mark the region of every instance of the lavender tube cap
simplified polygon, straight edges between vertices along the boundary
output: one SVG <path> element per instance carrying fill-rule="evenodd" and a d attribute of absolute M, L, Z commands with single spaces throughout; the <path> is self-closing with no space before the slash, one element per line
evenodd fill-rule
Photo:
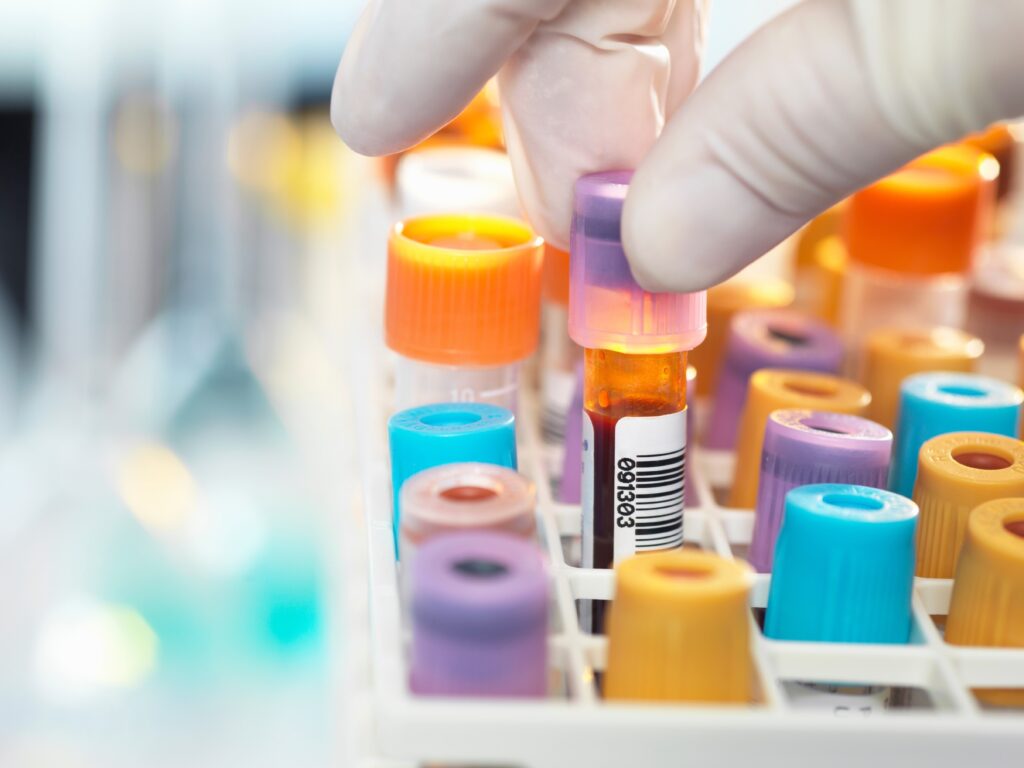
<path fill-rule="evenodd" d="M 885 427 L 858 416 L 800 409 L 775 410 L 768 418 L 761 461 L 761 476 L 756 507 L 753 537 L 748 560 L 761 573 L 772 571 L 776 540 L 783 521 L 786 494 L 795 487 L 815 484 L 836 483 L 885 488 L 892 449 L 893 434 Z"/>
<path fill-rule="evenodd" d="M 633 172 L 624 170 L 602 172 L 581 177 L 575 184 L 574 211 L 570 241 L 569 334 L 575 342 L 586 348 L 601 349 L 638 354 L 688 351 L 702 342 L 706 334 L 706 291 L 689 294 L 671 293 L 653 293 L 643 290 L 634 279 L 622 246 L 621 235 L 622 208 Z"/>
<path fill-rule="evenodd" d="M 475 532 L 450 534 L 433 538 L 421 547 L 414 562 L 410 586 L 413 627 L 411 654 L 411 689 L 420 695 L 499 697 L 541 697 L 547 693 L 548 578 L 542 554 L 536 545 L 501 533 Z"/>
<path fill-rule="evenodd" d="M 839 336 L 822 322 L 796 311 L 781 309 L 767 309 L 736 313 L 731 322 L 726 348 L 704 442 L 706 447 L 713 450 L 730 450 L 734 448 L 750 376 L 757 370 L 768 368 L 780 368 L 838 374 L 842 363 L 843 346 Z"/>

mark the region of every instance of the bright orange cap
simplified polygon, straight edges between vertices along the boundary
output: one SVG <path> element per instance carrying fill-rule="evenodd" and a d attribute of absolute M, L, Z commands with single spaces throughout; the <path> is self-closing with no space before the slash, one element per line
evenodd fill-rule
<path fill-rule="evenodd" d="M 543 242 L 523 221 L 491 215 L 452 215 L 424 216 L 396 224 L 389 239 L 387 288 L 385 312 L 386 343 L 391 349 L 410 358 L 438 364 L 478 366 L 506 364 L 526 358 L 537 344 Z"/>
<path fill-rule="evenodd" d="M 545 300 L 563 306 L 568 306 L 569 300 L 569 254 L 546 243 L 545 248 L 543 275 L 543 295 Z"/>
<path fill-rule="evenodd" d="M 794 408 L 862 415 L 870 403 L 871 395 L 857 383 L 831 375 L 801 371 L 765 369 L 755 372 L 750 379 L 740 424 L 733 481 L 729 497 L 729 507 L 753 509 L 757 498 L 764 434 L 768 417 L 774 410 Z"/>
<path fill-rule="evenodd" d="M 780 278 L 752 282 L 746 281 L 727 281 L 708 290 L 707 311 L 707 334 L 704 341 L 690 352 L 690 360 L 698 372 L 698 394 L 705 395 L 712 394 L 716 390 L 718 373 L 732 317 L 736 312 L 749 309 L 787 307 L 793 302 L 794 290 L 790 283 Z"/>
<path fill-rule="evenodd" d="M 912 374 L 935 371 L 973 372 L 984 349 L 983 341 L 972 335 L 953 328 L 932 328 L 917 330 L 884 328 L 869 334 L 865 347 L 863 382 L 873 396 L 868 412 L 869 418 L 891 429 L 895 427 L 901 384 L 904 379 Z"/>
<path fill-rule="evenodd" d="M 755 693 L 755 674 L 749 646 L 750 636 L 747 602 L 753 574 L 747 565 L 706 552 L 677 550 L 633 556 L 616 567 L 616 590 L 608 624 L 608 656 L 604 688 L 606 699 L 748 703 Z"/>
<path fill-rule="evenodd" d="M 941 435 L 924 443 L 919 454 L 919 469 L 913 496 L 920 509 L 917 539 L 917 575 L 926 578 L 952 578 L 964 538 L 969 512 L 983 502 L 1004 497 L 1024 496 L 1024 443 L 1008 437 L 986 433 L 963 432 Z"/>
<path fill-rule="evenodd" d="M 851 196 L 845 223 L 845 236 L 850 259 L 860 263 L 907 274 L 934 274 L 967 272 L 976 246 L 988 220 L 994 192 L 993 185 L 999 170 L 998 163 L 989 155 L 966 145 L 952 145 L 940 148 L 917 159 L 895 173 Z"/>
<path fill-rule="evenodd" d="M 996 123 L 980 133 L 972 134 L 964 139 L 964 143 L 992 155 L 999 163 L 1000 168 L 997 186 L 997 197 L 1002 198 L 1013 189 L 1013 174 L 1015 162 L 1016 140 L 1012 130 L 1004 123 Z"/>
<path fill-rule="evenodd" d="M 1024 498 L 991 500 L 975 508 L 969 515 L 965 543 L 956 572 L 945 635 L 947 642 L 958 645 L 1024 648 Z M 974 690 L 980 700 L 996 706 L 1024 706 L 1024 690 L 994 689 Z"/>

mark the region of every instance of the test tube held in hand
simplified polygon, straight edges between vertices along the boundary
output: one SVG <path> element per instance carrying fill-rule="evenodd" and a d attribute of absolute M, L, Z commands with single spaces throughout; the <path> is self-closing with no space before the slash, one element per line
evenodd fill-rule
<path fill-rule="evenodd" d="M 615 171 L 584 176 L 576 184 L 570 251 L 570 335 L 584 350 L 583 482 L 582 565 L 588 568 L 608 568 L 632 554 L 679 547 L 683 541 L 684 467 L 686 460 L 686 354 L 706 335 L 705 294 L 649 293 L 636 284 L 623 250 L 620 231 L 622 208 L 632 171 Z M 598 632 L 603 625 L 603 605 L 585 601 L 581 609 L 583 627 Z"/>

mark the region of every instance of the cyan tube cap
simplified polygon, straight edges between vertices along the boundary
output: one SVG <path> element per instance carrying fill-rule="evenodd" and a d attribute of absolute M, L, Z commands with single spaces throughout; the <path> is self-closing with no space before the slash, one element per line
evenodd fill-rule
<path fill-rule="evenodd" d="M 902 385 L 889 486 L 891 490 L 908 497 L 912 495 L 917 474 L 920 447 L 929 439 L 944 434 L 963 431 L 992 433 L 1012 437 L 1018 437 L 1021 405 L 1024 395 L 1020 388 L 997 379 L 969 373 L 932 372 L 914 375 L 905 379 Z"/>
<path fill-rule="evenodd" d="M 907 643 L 911 628 L 911 602 L 915 556 L 915 533 L 919 508 L 909 499 L 884 490 L 849 484 L 819 484 L 797 487 L 787 494 L 785 517 L 777 542 L 765 624 L 765 636 L 779 640 L 866 643 Z"/>
<path fill-rule="evenodd" d="M 392 478 L 393 520 L 397 543 L 400 520 L 399 501 L 401 488 L 406 479 L 425 469 L 453 463 L 476 462 L 517 469 L 515 417 L 508 409 L 484 403 L 443 403 L 407 409 L 394 414 L 388 423 Z"/>

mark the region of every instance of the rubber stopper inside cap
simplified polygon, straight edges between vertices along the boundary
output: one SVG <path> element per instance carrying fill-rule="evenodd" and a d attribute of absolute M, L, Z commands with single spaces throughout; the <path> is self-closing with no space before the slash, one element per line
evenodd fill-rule
<path fill-rule="evenodd" d="M 817 417 L 813 416 L 799 420 L 801 424 L 815 431 L 824 433 L 845 435 L 850 433 L 848 431 L 826 426 L 820 423 Z"/>
<path fill-rule="evenodd" d="M 447 411 L 428 414 L 421 417 L 420 421 L 424 424 L 437 427 L 452 426 L 461 426 L 471 424 L 480 421 L 482 417 L 478 414 L 464 411 Z"/>
<path fill-rule="evenodd" d="M 503 576 L 508 573 L 508 569 L 504 564 L 483 558 L 467 558 L 455 562 L 452 567 L 454 571 L 471 578 L 480 579 L 488 579 Z"/>
<path fill-rule="evenodd" d="M 1010 533 L 1020 538 L 1024 539 L 1024 520 L 1019 520 L 1015 521 L 1009 521 L 1004 524 L 1004 528 Z"/>
<path fill-rule="evenodd" d="M 810 341 L 806 335 L 790 331 L 772 326 L 767 327 L 768 335 L 773 339 L 790 345 L 799 347 L 806 346 Z"/>
<path fill-rule="evenodd" d="M 971 398 L 978 398 L 983 397 L 988 393 L 981 388 L 964 385 L 958 385 L 950 384 L 948 385 L 942 385 L 938 388 L 941 393 L 953 396 Z"/>
<path fill-rule="evenodd" d="M 860 495 L 844 493 L 830 493 L 822 497 L 823 502 L 830 505 L 846 509 L 853 509 L 865 511 L 879 511 L 884 508 L 884 504 L 877 499 Z"/>
<path fill-rule="evenodd" d="M 487 500 L 498 496 L 497 491 L 489 487 L 472 485 L 459 485 L 442 490 L 439 495 L 444 499 L 457 502 L 477 502 Z"/>
<path fill-rule="evenodd" d="M 838 389 L 834 386 L 830 386 L 826 384 L 811 384 L 804 382 L 786 380 L 783 386 L 788 390 L 797 394 L 813 397 L 833 397 L 838 393 Z"/>
<path fill-rule="evenodd" d="M 981 451 L 969 451 L 953 455 L 954 460 L 964 466 L 975 469 L 984 470 L 998 470 L 1005 469 L 1011 466 L 1013 462 L 1005 457 L 997 454 Z"/>
<path fill-rule="evenodd" d="M 695 568 L 685 568 L 668 565 L 660 565 L 655 569 L 655 573 L 660 577 L 672 580 L 694 580 L 706 578 L 710 575 L 708 571 Z"/>

